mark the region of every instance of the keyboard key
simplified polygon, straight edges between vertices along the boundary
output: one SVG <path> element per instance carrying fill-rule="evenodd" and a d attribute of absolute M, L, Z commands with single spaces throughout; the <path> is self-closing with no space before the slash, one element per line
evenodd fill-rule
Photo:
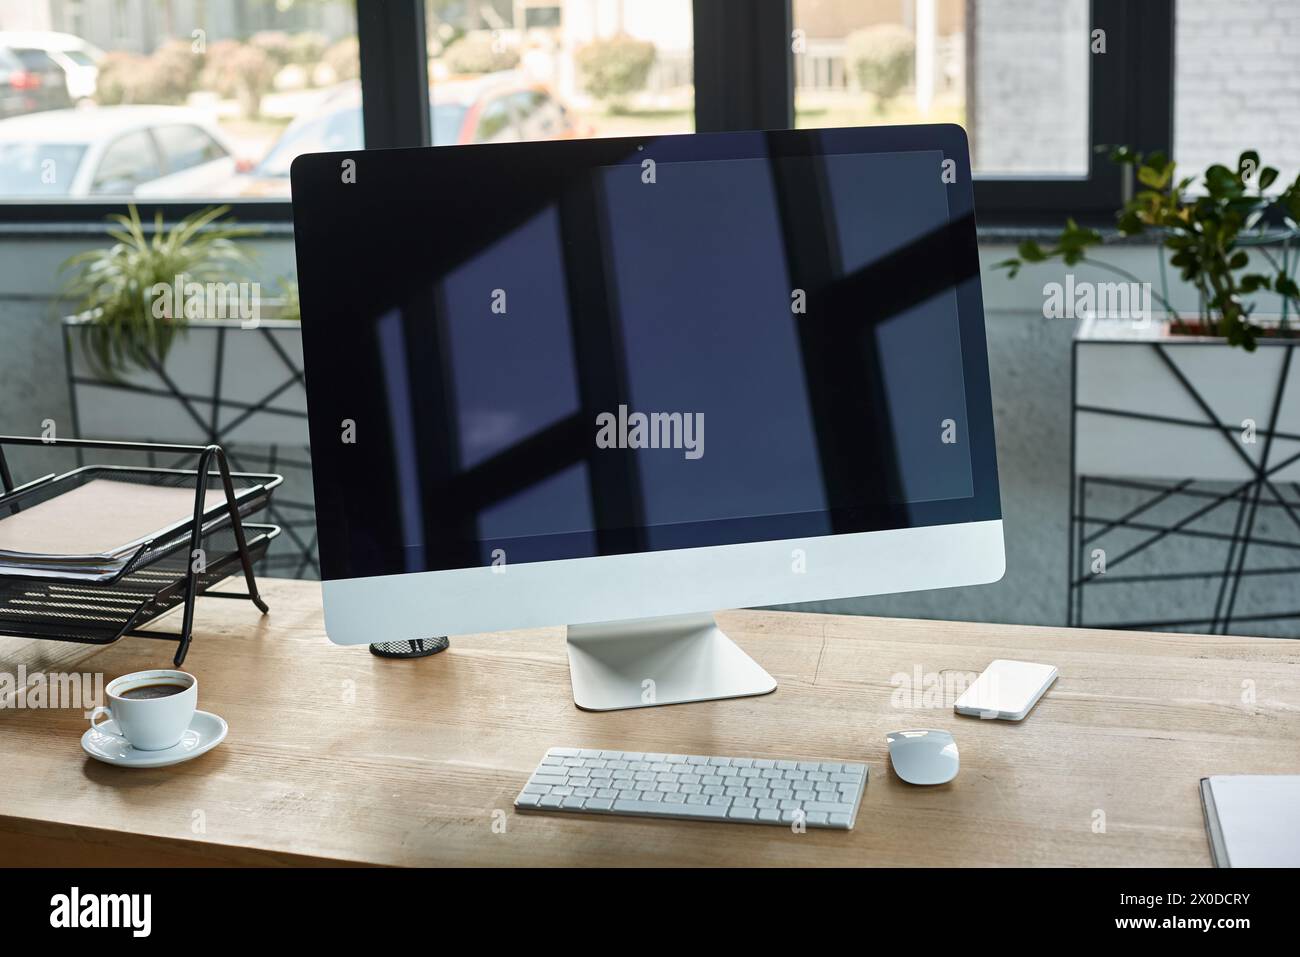
<path fill-rule="evenodd" d="M 746 807 L 734 806 L 728 810 L 727 817 L 734 820 L 741 820 L 752 821 L 757 819 L 759 812 L 755 809 Z"/>
<path fill-rule="evenodd" d="M 847 814 L 852 812 L 852 804 L 831 803 L 817 802 L 806 802 L 803 806 L 805 812 L 810 814 L 815 813 L 842 813 Z"/>
<path fill-rule="evenodd" d="M 517 798 L 515 802 L 517 806 L 532 807 L 537 807 L 542 798 L 542 795 L 531 793 L 523 793 Z"/>
<path fill-rule="evenodd" d="M 717 820 L 725 819 L 727 814 L 727 808 L 705 805 L 673 805 L 670 811 L 659 805 L 649 804 L 633 801 L 616 801 L 612 809 L 615 813 L 642 814 L 668 813 L 674 816 L 688 817 Z"/>

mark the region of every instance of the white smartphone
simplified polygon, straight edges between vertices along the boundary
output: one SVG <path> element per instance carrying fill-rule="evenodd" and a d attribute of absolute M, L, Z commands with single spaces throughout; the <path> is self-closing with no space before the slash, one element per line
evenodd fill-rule
<path fill-rule="evenodd" d="M 1018 721 L 1024 718 L 1040 698 L 1056 679 L 1058 672 L 1054 666 L 1013 660 L 999 659 L 993 661 L 976 680 L 957 700 L 954 706 L 956 713 L 984 718 Z"/>

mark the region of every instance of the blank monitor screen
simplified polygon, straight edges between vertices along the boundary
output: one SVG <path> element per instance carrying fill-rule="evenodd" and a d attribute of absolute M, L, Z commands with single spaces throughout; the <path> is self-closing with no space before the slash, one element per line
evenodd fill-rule
<path fill-rule="evenodd" d="M 353 183 L 343 174 L 343 154 L 314 154 L 294 163 L 293 188 L 317 508 L 324 578 L 331 579 L 785 539 L 1000 518 L 967 150 L 960 128 L 924 127 L 724 134 L 356 153 Z"/>

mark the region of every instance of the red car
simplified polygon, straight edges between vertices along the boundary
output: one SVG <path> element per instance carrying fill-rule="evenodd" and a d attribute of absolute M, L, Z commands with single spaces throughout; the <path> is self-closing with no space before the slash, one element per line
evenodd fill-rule
<path fill-rule="evenodd" d="M 430 89 L 430 117 L 433 145 L 445 145 L 571 138 L 590 134 L 579 129 L 568 111 L 544 85 L 531 82 L 512 71 L 473 78 L 441 81 Z M 360 149 L 363 144 L 361 93 L 358 85 L 350 83 L 328 98 L 319 109 L 294 119 L 264 158 L 248 173 L 237 178 L 235 190 L 240 196 L 289 196 L 289 170 L 292 160 L 303 153 Z"/>

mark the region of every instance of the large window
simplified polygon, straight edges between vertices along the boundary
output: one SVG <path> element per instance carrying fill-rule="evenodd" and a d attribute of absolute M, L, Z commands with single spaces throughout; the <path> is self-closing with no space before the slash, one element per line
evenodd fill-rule
<path fill-rule="evenodd" d="M 796 126 L 811 127 L 922 123 L 957 123 L 968 129 L 976 175 L 1085 176 L 1089 170 L 1089 0 L 810 0 L 793 0 L 793 43 Z"/>
<path fill-rule="evenodd" d="M 692 0 L 484 0 L 478 4 L 457 0 L 425 0 L 432 104 L 432 138 L 435 145 L 661 133 L 685 133 L 694 131 Z"/>
<path fill-rule="evenodd" d="M 193 206 L 219 200 L 237 203 L 240 218 L 290 218 L 288 172 L 294 157 L 309 151 L 766 128 L 954 122 L 969 132 L 980 222 L 1110 221 L 1125 192 L 1125 178 L 1102 155 L 1110 144 L 1170 152 L 1184 168 L 1203 167 L 1252 147 L 1289 177 L 1300 169 L 1300 127 L 1281 106 L 1300 92 L 1300 19 L 1296 0 L 782 0 L 0 0 L 0 218 L 33 222 L 99 218 L 128 199 Z"/>
<path fill-rule="evenodd" d="M 146 0 L 37 1 L 28 3 L 0 2 L 0 200 L 14 202 L 127 199 L 174 200 L 287 197 L 287 144 L 298 142 L 325 149 L 324 140 L 309 133 L 353 106 L 352 136 L 335 139 L 336 148 L 361 147 L 358 42 L 354 0 L 207 0 L 201 3 Z"/>

